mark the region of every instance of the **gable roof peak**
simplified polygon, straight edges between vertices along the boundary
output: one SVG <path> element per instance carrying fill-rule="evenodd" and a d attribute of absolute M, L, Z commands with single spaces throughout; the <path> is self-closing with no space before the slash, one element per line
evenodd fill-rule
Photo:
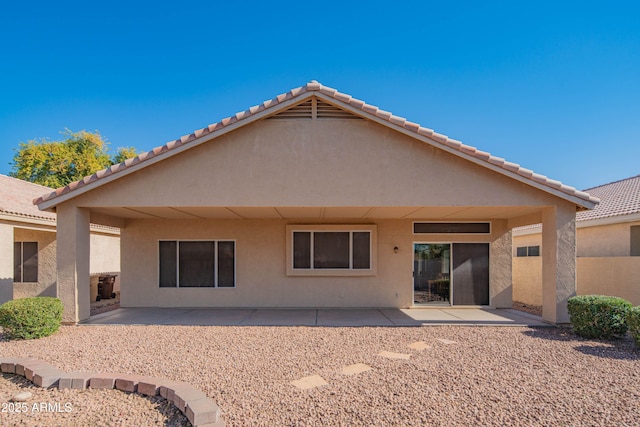
<path fill-rule="evenodd" d="M 57 203 L 75 196 L 67 193 L 79 194 L 89 190 L 86 186 L 97 186 L 139 169 L 166 157 L 176 154 L 189 146 L 193 146 L 215 138 L 247 123 L 267 117 L 296 104 L 301 98 L 311 96 L 312 92 L 348 111 L 390 127 L 457 155 L 556 195 L 575 202 L 582 208 L 592 208 L 599 202 L 598 198 L 522 167 L 518 164 L 509 162 L 504 159 L 479 150 L 475 147 L 467 145 L 400 117 L 322 84 L 314 79 L 307 83 L 217 122 L 132 158 L 40 197 L 33 201 L 42 209 L 52 209 Z"/>

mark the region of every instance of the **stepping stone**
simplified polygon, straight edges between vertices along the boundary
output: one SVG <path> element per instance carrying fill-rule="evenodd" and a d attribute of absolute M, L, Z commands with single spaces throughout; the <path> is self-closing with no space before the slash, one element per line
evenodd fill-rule
<path fill-rule="evenodd" d="M 342 374 L 347 375 L 354 375 L 371 370 L 372 370 L 372 368 L 365 364 L 360 363 L 351 365 L 347 366 L 344 366 L 342 370 Z"/>
<path fill-rule="evenodd" d="M 25 402 L 30 399 L 31 399 L 32 395 L 32 393 L 27 391 L 23 391 L 18 393 L 13 396 L 12 400 L 15 402 Z"/>
<path fill-rule="evenodd" d="M 398 353 L 391 352 L 385 351 L 381 351 L 378 355 L 382 357 L 388 358 L 391 359 L 398 359 L 407 360 L 410 358 L 410 354 Z"/>
<path fill-rule="evenodd" d="M 329 385 L 321 376 L 317 375 L 310 376 L 304 377 L 298 380 L 292 381 L 291 384 L 302 390 L 306 390 L 322 386 Z"/>
<path fill-rule="evenodd" d="M 419 342 L 415 342 L 408 345 L 409 348 L 420 351 L 425 350 L 431 347 L 431 346 L 426 343 L 422 341 L 417 341 Z"/>
<path fill-rule="evenodd" d="M 439 339 L 438 337 L 437 341 L 442 342 L 440 343 L 448 345 L 452 344 L 456 344 L 458 342 L 445 339 Z"/>

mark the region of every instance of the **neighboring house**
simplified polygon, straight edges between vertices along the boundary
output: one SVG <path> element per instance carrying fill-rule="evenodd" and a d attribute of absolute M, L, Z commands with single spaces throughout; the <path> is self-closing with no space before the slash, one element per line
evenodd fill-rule
<path fill-rule="evenodd" d="M 597 294 L 617 296 L 627 299 L 636 305 L 640 305 L 640 175 L 636 176 L 585 190 L 590 194 L 601 199 L 600 204 L 590 211 L 579 212 L 576 219 L 577 235 L 577 295 Z M 540 256 L 542 245 L 542 224 L 515 229 L 513 233 L 513 296 L 514 300 L 533 305 L 542 305 L 542 264 Z"/>
<path fill-rule="evenodd" d="M 39 210 L 32 202 L 35 198 L 53 189 L 0 174 L 0 255 L 0 303 L 13 299 L 34 296 L 56 296 L 56 214 Z M 90 238 L 91 256 L 90 273 L 119 272 L 120 259 L 119 238 L 119 230 L 111 227 L 92 225 Z"/>
<path fill-rule="evenodd" d="M 511 228 L 542 222 L 546 227 L 543 269 L 546 276 L 544 318 L 553 323 L 568 323 L 566 300 L 575 293 L 575 211 L 593 208 L 599 201 L 588 194 L 527 170 L 312 81 L 308 84 L 41 197 L 35 202 L 41 210 L 58 212 L 58 292 L 65 304 L 64 321 L 72 323 L 89 318 L 87 291 L 89 223 L 102 224 L 121 228 L 121 305 L 125 307 L 406 307 L 429 305 L 512 307 L 511 253 Z"/>

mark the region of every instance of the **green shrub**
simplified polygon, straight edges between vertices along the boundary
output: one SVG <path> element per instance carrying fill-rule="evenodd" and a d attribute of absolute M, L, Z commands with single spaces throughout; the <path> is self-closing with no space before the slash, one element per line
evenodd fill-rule
<path fill-rule="evenodd" d="M 617 297 L 598 295 L 584 295 L 575 297 L 568 299 L 568 309 L 571 321 L 575 332 L 579 335 L 586 338 L 596 338 L 609 339 L 626 335 L 627 329 L 626 316 L 628 311 L 633 307 L 631 303 L 624 299 Z"/>
<path fill-rule="evenodd" d="M 45 337 L 50 335 L 57 331 L 61 325 L 63 306 L 62 302 L 58 298 L 48 297 L 33 297 L 13 300 L 0 305 L 0 324 L 6 337 L 10 339 L 29 339 Z"/>
<path fill-rule="evenodd" d="M 633 338 L 638 346 L 640 346 L 640 306 L 637 306 L 628 310 L 626 320 L 629 330 Z"/>

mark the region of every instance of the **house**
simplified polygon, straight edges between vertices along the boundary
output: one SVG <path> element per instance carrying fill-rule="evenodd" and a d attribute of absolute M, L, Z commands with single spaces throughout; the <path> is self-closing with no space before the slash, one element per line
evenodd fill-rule
<path fill-rule="evenodd" d="M 33 199 L 53 189 L 0 174 L 0 254 L 0 303 L 19 298 L 35 296 L 56 296 L 56 248 L 56 213 L 42 212 L 33 203 Z M 90 244 L 92 251 L 89 270 L 92 274 L 111 272 L 118 272 L 120 263 L 119 230 L 98 225 L 91 225 Z"/>
<path fill-rule="evenodd" d="M 89 223 L 101 224 L 121 228 L 121 307 L 409 307 L 422 304 L 503 307 L 512 307 L 511 259 L 512 228 L 541 222 L 546 225 L 543 237 L 544 319 L 554 323 L 568 323 L 566 300 L 575 294 L 575 212 L 595 207 L 598 200 L 588 194 L 461 143 L 314 81 L 44 196 L 35 201 L 40 209 L 58 214 L 58 294 L 65 303 L 64 321 L 74 323 L 89 318 L 86 293 L 89 268 Z"/>
<path fill-rule="evenodd" d="M 585 190 L 590 194 L 602 200 L 593 210 L 578 212 L 576 216 L 577 239 L 577 295 L 596 294 L 618 296 L 627 299 L 636 305 L 640 305 L 640 219 L 640 175 Z M 542 244 L 542 225 L 538 224 L 515 229 L 513 233 L 513 294 L 514 300 L 533 305 L 542 305 L 542 265 L 540 256 Z"/>

